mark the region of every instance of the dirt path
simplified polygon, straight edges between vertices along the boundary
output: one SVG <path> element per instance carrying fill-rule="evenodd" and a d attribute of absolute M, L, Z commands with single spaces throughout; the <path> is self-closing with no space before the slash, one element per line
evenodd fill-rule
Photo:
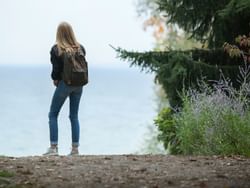
<path fill-rule="evenodd" d="M 250 188 L 250 158 L 236 157 L 193 157 L 157 155 L 119 155 L 115 156 L 90 156 L 68 157 L 64 156 L 54 157 L 26 157 L 22 158 L 4 157 L 0 157 L 0 187 L 18 188 L 27 187 L 41 187 L 48 188 L 53 187 L 68 188 L 81 187 L 85 188 L 92 187 L 102 188 L 109 187 L 147 188 L 184 187 L 199 187 L 204 188 L 211 187 L 236 188 L 241 187 Z"/>

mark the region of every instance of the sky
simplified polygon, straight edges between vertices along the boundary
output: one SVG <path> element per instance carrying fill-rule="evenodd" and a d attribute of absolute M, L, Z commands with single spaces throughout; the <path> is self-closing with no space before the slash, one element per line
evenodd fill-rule
<path fill-rule="evenodd" d="M 46 64 L 50 63 L 49 58 L 49 53 L 51 46 L 55 43 L 56 31 L 58 24 L 63 21 L 69 22 L 72 26 L 78 41 L 83 44 L 86 49 L 88 62 L 95 66 L 112 66 L 117 67 L 122 66 L 123 63 L 117 59 L 117 53 L 108 45 L 110 44 L 115 47 L 121 47 L 128 50 L 137 51 L 150 51 L 153 47 L 153 39 L 152 34 L 143 30 L 143 18 L 138 18 L 136 11 L 135 0 L 45 0 L 1 0 L 0 13 L 0 21 L 1 25 L 0 34 L 0 39 L 1 43 L 0 48 L 0 64 L 27 64 L 31 65 Z"/>

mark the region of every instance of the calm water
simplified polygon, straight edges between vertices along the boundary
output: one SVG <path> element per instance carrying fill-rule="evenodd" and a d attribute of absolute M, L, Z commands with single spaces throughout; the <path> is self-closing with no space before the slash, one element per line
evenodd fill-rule
<path fill-rule="evenodd" d="M 139 150 L 143 143 L 144 137 L 148 124 L 151 124 L 154 117 L 156 115 L 155 110 L 153 84 L 153 75 L 141 73 L 137 69 L 133 68 L 123 69 L 118 70 L 95 68 L 90 68 L 90 84 L 84 88 L 83 97 L 81 102 L 79 115 L 81 126 L 80 150 L 81 154 L 122 154 L 133 153 Z M 31 67 L 27 66 L 0 66 L 0 128 L 0 155 L 16 156 L 39 155 L 45 152 L 49 144 L 48 120 L 47 116 L 51 99 L 54 89 L 50 77 L 50 66 L 44 66 Z M 59 153 L 63 155 L 69 152 L 71 141 L 71 134 L 70 125 L 68 117 L 68 102 L 67 100 L 60 114 L 59 119 Z"/>

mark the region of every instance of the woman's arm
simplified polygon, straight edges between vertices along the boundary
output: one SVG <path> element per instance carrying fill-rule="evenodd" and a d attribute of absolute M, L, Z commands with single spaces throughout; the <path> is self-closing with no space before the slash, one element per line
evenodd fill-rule
<path fill-rule="evenodd" d="M 51 77 L 53 81 L 54 79 L 54 85 L 57 85 L 59 81 L 60 79 L 61 81 L 61 76 L 63 69 L 63 63 L 61 61 L 59 56 L 58 55 L 58 51 L 56 46 L 53 46 L 50 52 L 50 59 L 52 64 L 52 68 Z"/>

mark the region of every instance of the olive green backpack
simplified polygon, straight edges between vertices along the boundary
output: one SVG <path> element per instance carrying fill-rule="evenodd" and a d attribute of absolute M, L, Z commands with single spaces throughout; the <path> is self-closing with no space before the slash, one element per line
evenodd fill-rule
<path fill-rule="evenodd" d="M 88 67 L 87 62 L 85 58 L 85 53 L 80 47 L 79 49 L 73 52 L 64 52 L 63 55 L 64 66 L 63 67 L 62 78 L 67 85 L 72 86 L 83 86 L 87 84 L 88 82 Z"/>

